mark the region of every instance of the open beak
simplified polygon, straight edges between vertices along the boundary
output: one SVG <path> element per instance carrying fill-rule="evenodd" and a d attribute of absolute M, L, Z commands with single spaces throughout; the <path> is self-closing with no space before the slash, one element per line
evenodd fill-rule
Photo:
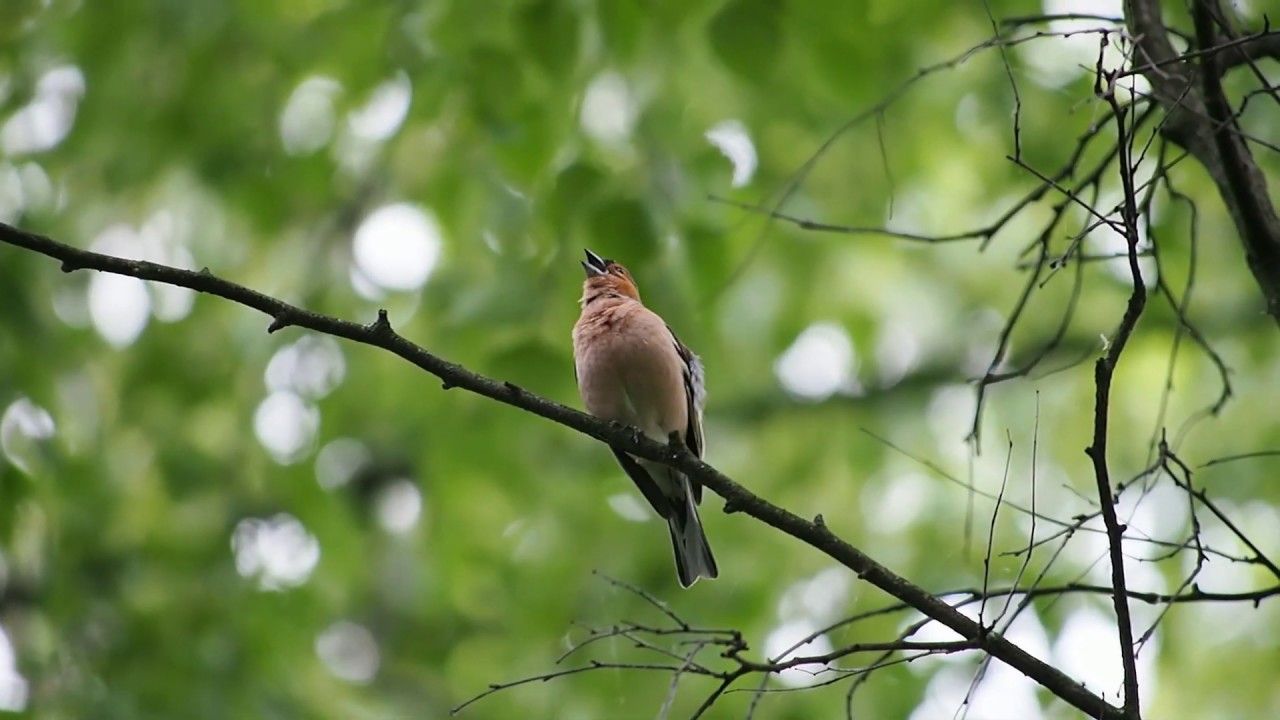
<path fill-rule="evenodd" d="M 586 260 L 581 263 L 588 278 L 606 274 L 606 260 L 597 255 L 588 249 L 584 249 Z"/>

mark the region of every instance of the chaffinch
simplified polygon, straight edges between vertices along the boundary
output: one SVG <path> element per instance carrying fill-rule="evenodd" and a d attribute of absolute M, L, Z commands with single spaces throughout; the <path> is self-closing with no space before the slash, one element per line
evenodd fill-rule
<path fill-rule="evenodd" d="M 675 335 L 664 321 L 641 303 L 637 287 L 626 267 L 586 250 L 584 292 L 581 300 L 582 312 L 573 330 L 576 381 L 586 409 L 595 416 L 636 427 L 655 440 L 666 442 L 674 432 L 700 458 L 703 454 L 702 412 L 705 396 L 702 362 Z M 702 497 L 702 485 L 675 469 L 611 448 L 620 465 L 660 517 L 668 522 L 679 581 L 683 587 L 689 587 L 700 577 L 715 578 L 719 573 L 696 509 Z"/>

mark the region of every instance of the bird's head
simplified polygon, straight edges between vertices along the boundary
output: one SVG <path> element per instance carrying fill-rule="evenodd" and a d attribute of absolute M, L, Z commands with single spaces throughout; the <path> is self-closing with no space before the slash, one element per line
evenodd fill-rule
<path fill-rule="evenodd" d="M 628 270 L 620 264 L 612 260 L 602 258 L 589 250 L 585 250 L 586 259 L 581 263 L 586 273 L 586 279 L 584 285 L 584 301 L 603 294 L 614 294 L 638 300 L 640 299 L 638 288 Z"/>

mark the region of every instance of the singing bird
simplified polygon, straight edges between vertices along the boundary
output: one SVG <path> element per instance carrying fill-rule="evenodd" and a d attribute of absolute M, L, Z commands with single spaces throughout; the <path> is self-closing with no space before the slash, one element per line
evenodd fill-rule
<path fill-rule="evenodd" d="M 703 455 L 702 410 L 705 398 L 704 374 L 701 361 L 678 339 L 663 319 L 642 304 L 637 286 L 626 268 L 587 250 L 582 265 L 586 273 L 581 314 L 573 330 L 576 381 L 585 407 L 591 415 L 636 427 L 651 438 L 666 443 L 674 432 L 698 458 Z M 702 485 L 675 469 L 611 448 L 618 462 L 659 516 L 668 523 L 679 581 L 686 589 L 700 577 L 715 578 L 719 573 L 696 509 L 702 498 Z"/>

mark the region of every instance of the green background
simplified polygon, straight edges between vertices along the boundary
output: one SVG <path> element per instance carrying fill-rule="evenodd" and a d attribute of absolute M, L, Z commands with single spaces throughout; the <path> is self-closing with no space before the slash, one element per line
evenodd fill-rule
<path fill-rule="evenodd" d="M 315 310 L 366 323 L 384 306 L 398 331 L 446 359 L 576 407 L 569 331 L 578 313 L 583 246 L 629 265 L 646 299 L 706 361 L 708 460 L 756 493 L 806 517 L 821 513 L 836 533 L 931 591 L 980 586 L 991 505 L 864 431 L 995 493 L 1008 466 L 1006 496 L 1065 519 L 1093 510 L 1096 491 L 1084 449 L 1092 433 L 1092 362 L 1114 330 L 1129 291 L 1122 267 L 1086 264 L 1078 308 L 1063 342 L 1030 377 L 992 387 L 982 418 L 982 454 L 968 453 L 975 389 L 1027 276 L 1017 266 L 1059 197 L 1035 203 L 979 250 L 979 240 L 941 244 L 801 230 L 709 199 L 771 204 L 831 134 L 924 68 L 989 39 L 992 21 L 977 3 L 747 0 L 356 2 L 333 0 L 47 2 L 7 0 L 0 8 L 0 218 L 72 243 L 199 268 Z M 3 246 L 0 272 L 0 621 L 27 685 L 26 712 L 40 718 L 436 718 L 492 684 L 544 673 L 587 626 L 664 622 L 643 600 L 592 575 L 593 569 L 646 589 L 694 625 L 739 629 L 760 654 L 780 628 L 814 627 L 891 602 L 819 553 L 709 499 L 702 512 L 723 576 L 680 591 L 662 527 L 633 515 L 641 500 L 603 447 L 577 433 L 441 384 L 382 351 L 323 340 L 293 328 L 268 336 L 266 317 L 219 299 L 147 292 L 151 318 L 139 334 L 109 343 L 94 320 L 128 313 L 96 296 L 88 273 L 62 274 L 53 260 Z M 1048 174 L 1065 162 L 1078 136 L 1109 112 L 1090 93 L 1096 35 L 987 50 L 925 79 L 828 148 L 784 207 L 802 218 L 934 235 L 985 226 L 1037 184 L 1011 161 L 1016 81 L 1023 161 Z M 1176 187 L 1198 200 L 1198 255 L 1191 255 L 1189 208 L 1161 198 L 1154 226 L 1165 280 L 1179 293 L 1195 268 L 1190 317 L 1232 370 L 1233 397 L 1216 418 L 1203 415 L 1222 392 L 1218 370 L 1156 298 L 1122 360 L 1112 412 L 1112 477 L 1126 480 L 1146 467 L 1159 426 L 1193 469 L 1216 457 L 1280 448 L 1280 345 L 1212 183 L 1190 160 L 1175 170 Z M 1149 717 L 1280 717 L 1280 601 L 1176 606 L 1140 656 Z M 656 718 L 671 686 L 669 673 L 610 669 L 502 691 L 466 709 L 461 718 Z M 403 291 L 353 286 L 353 236 L 368 215 L 406 202 L 439 224 L 438 258 L 425 282 Z M 1114 700 L 1119 682 L 1079 659 L 1114 648 L 1107 597 L 1076 594 L 1040 601 L 1014 638 Z M 853 699 L 857 718 L 951 718 L 978 665 L 975 656 L 894 666 L 874 674 Z M 1194 480 L 1263 551 L 1280 555 L 1277 459 L 1264 457 L 1198 469 Z M 1190 530 L 1186 495 L 1154 477 L 1121 499 L 1135 536 L 1181 542 Z M 1031 357 L 1053 334 L 1072 291 L 1073 265 L 1040 287 L 1012 336 L 1010 368 Z M 1018 695 L 975 699 L 972 718 L 1078 716 L 1003 668 L 987 680 Z M 757 718 L 838 718 L 851 677 L 829 687 L 765 695 Z M 1054 560 L 1045 584 L 1108 581 L 1105 545 L 1096 533 L 1078 532 Z M 1134 541 L 1129 575 L 1136 590 L 1174 592 L 1196 561 Z M 1013 583 L 1032 523 L 1008 509 L 995 521 L 992 585 Z M 1212 556 L 1196 580 L 1203 591 L 1246 592 L 1277 584 L 1263 567 Z M 736 119 L 759 160 L 744 185 L 707 132 Z M 833 644 L 892 640 L 912 615 L 901 612 L 833 633 Z M 258 437 L 263 418 L 303 417 L 294 450 L 273 455 Z M 1199 511 L 1204 542 L 1227 556 L 1251 555 L 1222 523 Z M 584 651 L 579 661 L 658 662 L 617 639 Z M 715 683 L 685 676 L 670 717 L 687 717 Z M 1257 103 L 1245 127 L 1278 142 L 1278 108 Z M 707 718 L 742 718 L 751 695 L 723 697 Z M 1052 238 L 1060 253 L 1089 218 L 1074 209 Z M 1035 2 L 992 3 L 999 17 L 1042 12 Z M 1023 582 L 1047 565 L 1060 540 L 1037 549 Z M 1121 197 L 1112 171 L 1096 204 L 1108 211 Z M 1161 608 L 1135 604 L 1139 634 Z M 1260 151 L 1264 170 L 1277 178 L 1277 153 Z M 1117 251 L 1095 236 L 1087 252 Z"/>

